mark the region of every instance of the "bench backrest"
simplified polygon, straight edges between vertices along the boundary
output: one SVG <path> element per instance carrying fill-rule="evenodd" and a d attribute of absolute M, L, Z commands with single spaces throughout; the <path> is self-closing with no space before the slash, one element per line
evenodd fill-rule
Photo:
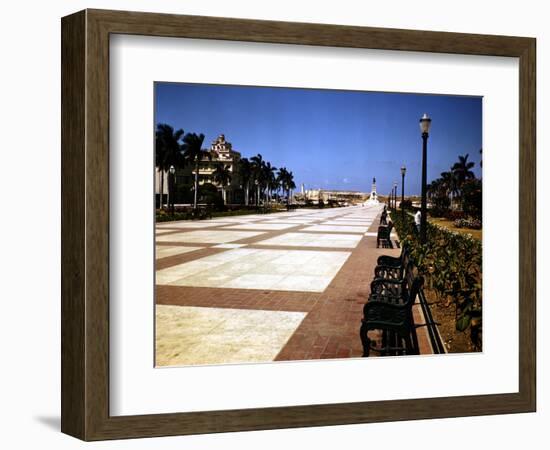
<path fill-rule="evenodd" d="M 402 246 L 401 255 L 400 253 L 401 265 L 404 269 L 405 268 L 407 267 L 408 263 L 411 259 L 411 253 L 409 244 L 405 243 Z"/>
<path fill-rule="evenodd" d="M 403 301 L 409 305 L 413 305 L 419 293 L 423 286 L 424 278 L 420 275 L 418 273 L 417 269 L 412 265 L 413 269 L 408 272 L 406 276 L 406 289 L 403 290 Z"/>
<path fill-rule="evenodd" d="M 389 231 L 388 226 L 384 225 L 380 225 L 378 228 L 377 233 L 377 238 L 380 239 L 389 239 L 390 235 Z"/>

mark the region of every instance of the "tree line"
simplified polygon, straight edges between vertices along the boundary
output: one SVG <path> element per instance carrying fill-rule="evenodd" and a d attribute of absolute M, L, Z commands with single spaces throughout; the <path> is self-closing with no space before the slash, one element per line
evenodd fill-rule
<path fill-rule="evenodd" d="M 458 156 L 458 161 L 453 164 L 449 171 L 442 172 L 439 177 L 431 182 L 427 187 L 427 194 L 433 204 L 432 211 L 435 216 L 443 216 L 451 209 L 461 209 L 466 214 L 479 218 L 482 212 L 482 180 L 477 178 L 472 170 L 475 166 L 474 162 L 468 160 L 469 154 Z"/>
<path fill-rule="evenodd" d="M 197 209 L 199 188 L 199 170 L 203 161 L 207 160 L 212 161 L 213 155 L 211 151 L 202 148 L 205 136 L 201 133 L 186 133 L 181 129 L 175 130 L 171 125 L 159 123 L 156 128 L 155 137 L 155 164 L 160 173 L 160 193 L 164 192 L 164 174 L 173 166 L 177 169 L 192 165 L 194 173 L 194 183 L 193 207 Z M 244 192 L 244 205 L 254 204 L 259 206 L 261 202 L 269 202 L 282 191 L 289 203 L 290 191 L 296 188 L 293 173 L 285 167 L 277 168 L 268 161 L 264 160 L 261 154 L 249 158 L 241 158 L 238 162 L 237 173 L 240 178 L 240 184 Z M 226 191 L 235 175 L 230 169 L 229 165 L 219 162 L 212 174 L 214 182 L 220 186 L 224 203 L 226 203 Z"/>

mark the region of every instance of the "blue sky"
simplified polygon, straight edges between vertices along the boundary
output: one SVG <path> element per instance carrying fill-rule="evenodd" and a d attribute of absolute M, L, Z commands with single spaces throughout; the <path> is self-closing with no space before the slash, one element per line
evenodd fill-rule
<path fill-rule="evenodd" d="M 428 181 L 437 177 L 457 160 L 459 155 L 469 154 L 469 159 L 475 162 L 474 172 L 479 176 L 480 149 L 482 145 L 482 99 L 478 97 L 303 89 L 170 83 L 155 83 L 155 123 L 167 123 L 178 129 L 205 134 L 205 148 L 222 132 L 244 158 L 259 153 L 276 167 L 284 166 L 293 171 L 296 185 L 304 183 L 307 189 L 315 188 L 369 191 L 373 176 L 377 179 L 378 192 L 383 195 L 389 193 L 394 181 L 401 182 L 400 168 L 403 164 L 407 167 L 406 194 L 419 194 L 421 184 L 421 137 L 418 120 L 425 112 L 433 119 L 428 144 Z"/>

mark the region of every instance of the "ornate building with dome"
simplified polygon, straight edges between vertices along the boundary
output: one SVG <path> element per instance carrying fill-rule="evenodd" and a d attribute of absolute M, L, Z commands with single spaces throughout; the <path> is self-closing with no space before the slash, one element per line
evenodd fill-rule
<path fill-rule="evenodd" d="M 233 149 L 231 142 L 227 141 L 224 134 L 220 134 L 211 144 L 208 150 L 212 158 L 203 158 L 199 168 L 199 184 L 203 185 L 208 183 L 221 188 L 214 180 L 213 173 L 218 165 L 222 164 L 227 167 L 231 174 L 231 183 L 225 187 L 226 191 L 226 199 L 227 203 L 242 203 L 242 194 L 241 183 L 238 171 L 238 164 L 241 158 L 241 153 Z M 176 171 L 176 184 L 179 186 L 189 186 L 193 184 L 195 170 L 190 164 L 185 167 Z M 160 186 L 160 172 L 156 170 L 155 182 L 157 195 L 159 194 Z M 163 194 L 168 195 L 168 184 L 166 181 L 169 176 L 165 172 Z"/>

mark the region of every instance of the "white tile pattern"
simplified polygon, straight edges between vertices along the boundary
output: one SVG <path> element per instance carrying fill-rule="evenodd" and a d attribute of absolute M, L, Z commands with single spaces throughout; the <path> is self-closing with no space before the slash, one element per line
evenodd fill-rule
<path fill-rule="evenodd" d="M 357 233 L 361 234 L 365 232 L 369 228 L 366 226 L 356 226 L 334 225 L 326 225 L 320 224 L 322 225 L 315 225 L 304 228 L 302 231 L 327 232 L 336 232 Z"/>
<path fill-rule="evenodd" d="M 258 289 L 323 292 L 341 268 L 351 253 L 338 251 L 276 250 L 244 248 L 231 250 L 192 261 L 162 269 L 156 272 L 156 285 L 166 285 L 229 288 Z"/>
<path fill-rule="evenodd" d="M 306 314 L 302 312 L 291 312 L 218 308 L 208 308 L 180 306 L 156 305 L 155 361 L 157 366 L 171 366 L 217 364 L 273 361 L 279 352 L 303 320 Z"/>
<path fill-rule="evenodd" d="M 204 247 L 198 247 L 176 246 L 162 246 L 156 245 L 156 251 L 155 256 L 157 260 L 162 258 L 180 254 L 188 253 L 194 251 L 199 250 Z"/>
<path fill-rule="evenodd" d="M 288 233 L 258 242 L 257 244 L 262 245 L 290 246 L 307 247 L 349 248 L 355 248 L 359 242 L 362 236 L 361 235 L 345 234 L 332 234 L 310 233 L 296 232 L 294 233 Z"/>
<path fill-rule="evenodd" d="M 262 232 L 223 230 L 199 230 L 160 236 L 156 239 L 159 242 L 172 242 L 195 243 L 226 243 L 257 236 L 263 234 Z"/>

